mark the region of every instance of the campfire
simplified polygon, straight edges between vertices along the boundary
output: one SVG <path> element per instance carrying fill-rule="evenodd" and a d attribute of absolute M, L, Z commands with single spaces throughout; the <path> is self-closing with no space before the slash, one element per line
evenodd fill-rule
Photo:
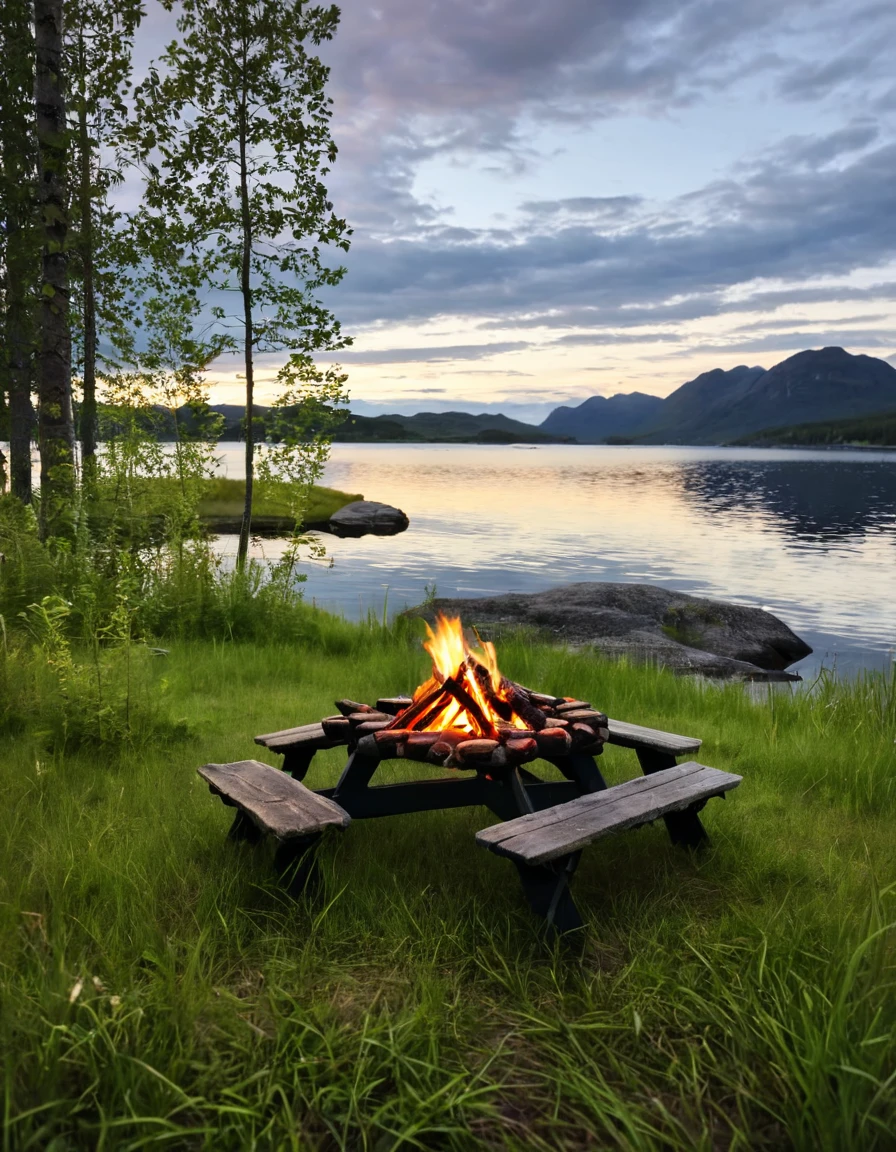
<path fill-rule="evenodd" d="M 564 759 L 577 752 L 598 755 L 608 735 L 606 716 L 585 701 L 535 692 L 505 678 L 500 672 L 493 643 L 479 641 L 475 648 L 467 644 L 460 619 L 439 616 L 424 645 L 433 660 L 432 676 L 411 697 L 381 698 L 374 707 L 346 699 L 335 702 L 340 714 L 322 720 L 324 736 L 356 745 L 359 751 L 376 759 L 407 758 L 454 769 L 473 770 L 488 776 L 535 759 Z"/>

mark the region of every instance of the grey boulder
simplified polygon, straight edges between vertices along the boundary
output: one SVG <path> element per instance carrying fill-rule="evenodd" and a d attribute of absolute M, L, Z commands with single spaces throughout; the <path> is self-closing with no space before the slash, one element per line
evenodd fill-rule
<path fill-rule="evenodd" d="M 406 514 L 399 509 L 379 502 L 362 500 L 345 505 L 331 516 L 328 523 L 330 531 L 337 535 L 346 536 L 360 536 L 365 534 L 392 535 L 403 531 L 409 526 L 409 520 Z"/>
<path fill-rule="evenodd" d="M 485 640 L 522 626 L 548 639 L 575 645 L 590 645 L 611 656 L 625 656 L 661 664 L 681 673 L 695 673 L 714 678 L 739 678 L 757 680 L 800 680 L 797 674 L 785 671 L 789 665 L 811 653 L 812 649 L 775 616 L 762 609 L 698 597 L 647 585 L 590 582 L 578 583 L 533 594 L 512 594 L 480 599 L 438 599 L 407 611 L 407 615 L 432 620 L 437 613 L 460 616 L 465 626 L 474 626 Z"/>

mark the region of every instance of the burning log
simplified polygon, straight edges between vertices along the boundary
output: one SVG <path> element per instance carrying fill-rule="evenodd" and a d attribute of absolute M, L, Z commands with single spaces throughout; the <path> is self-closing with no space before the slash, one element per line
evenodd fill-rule
<path fill-rule="evenodd" d="M 387 724 L 392 722 L 392 718 L 386 714 L 370 709 L 369 711 L 357 712 L 350 714 L 348 718 L 350 725 L 354 728 L 372 722 L 380 722 Z"/>
<path fill-rule="evenodd" d="M 455 676 L 445 678 L 443 687 L 467 712 L 478 727 L 482 736 L 491 739 L 498 737 L 498 731 L 493 722 L 486 715 L 481 707 L 460 681 Z"/>
<path fill-rule="evenodd" d="M 566 703 L 566 698 L 540 693 L 527 689 L 522 689 L 529 697 L 531 701 L 537 705 L 545 705 L 551 708 L 556 709 Z M 522 686 L 516 685 L 521 688 Z"/>
<path fill-rule="evenodd" d="M 347 717 L 340 716 L 325 718 L 321 723 L 324 734 L 331 739 L 347 739 L 352 729 L 352 725 Z"/>
<path fill-rule="evenodd" d="M 567 755 L 572 745 L 572 738 L 566 728 L 545 728 L 536 734 L 536 738 L 539 754 L 547 758 Z"/>
<path fill-rule="evenodd" d="M 481 692 L 491 708 L 502 721 L 511 722 L 513 711 L 509 701 L 503 698 L 494 690 L 490 671 L 472 656 L 468 656 L 465 663 L 468 669 L 472 672 Z M 502 688 L 506 691 L 509 686 L 508 682 L 502 679 Z"/>
<path fill-rule="evenodd" d="M 531 702 L 527 693 L 517 685 L 513 685 L 511 690 L 510 705 L 513 711 L 519 718 L 536 732 L 540 731 L 545 727 L 547 718 L 545 714 Z"/>
<path fill-rule="evenodd" d="M 409 707 L 413 702 L 412 697 L 402 696 L 379 698 L 376 703 L 377 710 L 393 716 Z"/>
<path fill-rule="evenodd" d="M 346 699 L 335 701 L 335 706 L 342 715 L 347 717 L 354 713 L 367 712 L 374 712 L 375 710 L 371 706 Z"/>
<path fill-rule="evenodd" d="M 509 738 L 504 745 L 509 759 L 516 763 L 523 763 L 537 758 L 539 754 L 539 748 L 537 739 L 531 736 L 525 736 L 521 738 Z"/>
<path fill-rule="evenodd" d="M 336 703 L 340 714 L 326 718 L 318 728 L 322 736 L 354 744 L 358 751 L 375 759 L 406 758 L 488 774 L 541 757 L 559 761 L 575 752 L 598 754 L 608 736 L 607 717 L 586 701 L 535 692 L 500 675 L 493 648 L 486 643 L 482 660 L 466 647 L 459 621 L 442 621 L 426 646 L 433 658 L 433 676 L 420 687 L 414 697 L 379 697 L 376 708 L 345 699 Z"/>
<path fill-rule="evenodd" d="M 387 727 L 388 721 L 384 720 L 375 720 L 362 723 L 356 726 L 353 734 L 358 737 L 379 732 Z"/>
<path fill-rule="evenodd" d="M 373 734 L 380 758 L 385 758 L 396 755 L 396 749 L 403 745 L 410 733 L 410 729 L 394 729 L 389 726 L 381 729 Z"/>
<path fill-rule="evenodd" d="M 566 721 L 574 723 L 579 722 L 601 722 L 606 723 L 606 717 L 604 714 L 592 709 L 583 709 L 564 713 L 562 718 Z"/>
<path fill-rule="evenodd" d="M 392 722 L 394 727 L 410 728 L 417 722 L 419 718 L 427 712 L 443 694 L 444 688 L 438 683 L 434 688 L 423 695 L 408 707 L 397 714 Z"/>

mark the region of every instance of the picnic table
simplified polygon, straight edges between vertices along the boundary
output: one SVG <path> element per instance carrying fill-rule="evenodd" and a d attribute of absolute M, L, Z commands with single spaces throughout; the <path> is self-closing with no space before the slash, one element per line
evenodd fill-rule
<path fill-rule="evenodd" d="M 663 819 L 673 844 L 696 850 L 709 840 L 698 814 L 709 798 L 726 795 L 742 778 L 681 757 L 695 755 L 702 740 L 608 718 L 608 743 L 635 751 L 642 775 L 609 788 L 592 755 L 579 752 L 551 759 L 565 779 L 545 780 L 524 766 L 496 776 L 480 773 L 385 784 L 372 783 L 382 761 L 351 745 L 344 769 L 336 785 L 312 790 L 302 783 L 317 751 L 347 743 L 327 736 L 321 724 L 310 724 L 256 736 L 255 743 L 284 757 L 282 770 L 255 760 L 201 766 L 199 773 L 224 803 L 238 809 L 229 835 L 236 840 L 259 840 L 268 833 L 278 842 L 275 863 L 294 891 L 302 889 L 312 871 L 314 848 L 327 827 L 346 828 L 352 820 L 474 805 L 486 806 L 502 821 L 476 832 L 476 843 L 514 863 L 531 909 L 553 929 L 565 933 L 583 924 L 568 887 L 584 848 L 602 837 Z M 396 698 L 396 711 L 404 704 Z"/>

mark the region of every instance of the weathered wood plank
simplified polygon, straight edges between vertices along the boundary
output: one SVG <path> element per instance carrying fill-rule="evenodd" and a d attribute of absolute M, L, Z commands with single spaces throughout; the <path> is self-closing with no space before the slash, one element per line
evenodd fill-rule
<path fill-rule="evenodd" d="M 313 730 L 320 728 L 320 721 L 314 722 L 270 733 L 258 735 L 254 738 L 256 743 L 265 745 L 268 740 L 283 738 L 290 736 L 298 736 Z"/>
<path fill-rule="evenodd" d="M 321 723 L 317 724 L 305 726 L 304 730 L 291 729 L 261 737 L 255 737 L 255 743 L 281 754 L 295 748 L 324 749 L 345 745 L 348 741 L 349 733 L 338 737 L 327 736 Z"/>
<path fill-rule="evenodd" d="M 477 833 L 477 841 L 488 846 L 509 839 L 523 831 L 541 829 L 574 817 L 587 810 L 595 794 L 588 793 L 568 802 L 511 820 L 493 825 Z M 606 798 L 623 798 L 641 793 L 659 786 L 665 781 L 679 780 L 693 775 L 703 767 L 695 762 L 687 762 L 661 772 L 637 777 L 602 791 L 600 795 Z"/>
<path fill-rule="evenodd" d="M 635 749 L 642 747 L 668 752 L 674 755 L 682 755 L 696 752 L 702 744 L 702 739 L 678 735 L 616 720 L 608 719 L 609 734 L 608 743 Z"/>
<path fill-rule="evenodd" d="M 564 804 L 483 830 L 476 835 L 477 842 L 495 852 L 532 864 L 543 863 L 577 850 L 606 835 L 638 826 L 716 795 L 721 795 L 738 785 L 743 778 L 692 762 L 688 762 Z"/>
<path fill-rule="evenodd" d="M 263 831 L 283 840 L 319 831 L 328 826 L 345 827 L 350 823 L 350 815 L 331 799 L 318 795 L 284 772 L 255 760 L 220 764 L 206 764 L 196 770 L 212 789 L 244 812 Z"/>

